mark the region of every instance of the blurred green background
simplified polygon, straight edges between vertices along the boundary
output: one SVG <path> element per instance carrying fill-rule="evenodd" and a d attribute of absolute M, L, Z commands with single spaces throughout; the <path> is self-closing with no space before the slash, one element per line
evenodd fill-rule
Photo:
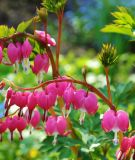
<path fill-rule="evenodd" d="M 135 52 L 134 43 L 129 41 L 129 37 L 112 33 L 108 34 L 100 32 L 100 29 L 112 22 L 112 17 L 110 13 L 116 10 L 118 6 L 122 6 L 129 7 L 134 15 L 135 9 L 135 0 L 82 0 L 69 0 L 65 8 L 65 15 L 63 24 L 62 47 L 60 61 L 60 70 L 61 74 L 65 74 L 80 79 L 82 79 L 81 71 L 83 66 L 86 65 L 88 70 L 88 74 L 87 79 L 89 83 L 99 88 L 107 95 L 106 90 L 106 82 L 103 68 L 97 57 L 97 54 L 101 47 L 102 43 L 112 43 L 117 49 L 119 58 L 116 64 L 112 66 L 110 72 L 111 88 L 113 97 L 113 101 L 119 108 L 130 112 L 131 124 L 130 130 L 135 128 L 134 122 L 135 114 L 135 93 L 133 89 L 135 81 Z M 44 131 L 33 131 L 31 136 L 28 131 L 24 131 L 24 141 L 20 142 L 16 134 L 15 139 L 12 143 L 8 138 L 8 134 L 5 134 L 4 141 L 0 145 L 0 160 L 56 160 L 63 160 L 74 159 L 69 150 L 64 151 L 60 148 L 54 147 L 48 149 L 47 146 L 52 145 L 48 138 L 47 141 L 43 141 L 45 137 Z M 84 126 L 80 126 L 77 121 L 80 113 L 74 114 L 76 112 L 72 110 L 71 117 L 78 135 L 78 139 L 82 144 L 87 144 L 80 148 L 80 155 L 83 155 L 83 160 L 92 159 L 88 153 L 96 160 L 100 159 L 107 160 L 111 160 L 115 159 L 115 152 L 117 147 L 113 146 L 111 140 L 113 136 L 112 134 L 106 134 L 102 131 L 99 116 L 108 108 L 100 99 L 99 104 L 100 108 L 98 112 L 95 116 L 89 117 L 87 115 Z M 40 7 L 40 0 L 0 0 L 0 24 L 4 24 L 16 27 L 21 21 L 26 20 L 34 16 L 36 11 L 36 7 Z M 35 75 L 30 72 L 26 74 L 21 70 L 16 76 L 13 72 L 13 68 L 8 66 L 0 65 L 0 79 L 5 78 L 12 80 L 18 85 L 21 86 L 29 87 L 37 84 Z M 56 39 L 57 35 L 57 20 L 55 15 L 51 14 L 49 16 L 48 32 Z M 50 73 L 44 76 L 44 81 L 51 77 Z M 36 29 L 42 30 L 44 26 L 40 25 Z M 2 105 L 4 100 L 2 94 L 0 97 Z M 33 26 L 28 30 L 33 33 Z M 61 155 L 64 153 L 65 157 Z"/>

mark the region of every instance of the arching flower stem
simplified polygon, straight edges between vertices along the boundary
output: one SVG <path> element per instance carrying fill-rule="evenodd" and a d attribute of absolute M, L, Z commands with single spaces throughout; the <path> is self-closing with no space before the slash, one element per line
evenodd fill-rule
<path fill-rule="evenodd" d="M 65 82 L 63 81 L 67 82 L 71 82 L 74 83 L 79 84 L 85 87 L 96 94 L 98 96 L 107 104 L 110 108 L 111 109 L 115 111 L 116 111 L 116 108 L 114 104 L 112 104 L 112 102 L 99 90 L 93 86 L 83 81 L 78 80 L 74 79 L 64 78 L 66 79 L 56 79 L 47 81 L 42 83 L 37 86 L 29 88 L 25 88 L 15 85 L 13 82 L 6 79 L 4 81 L 6 82 L 7 81 L 11 87 L 14 87 L 18 90 L 29 91 L 27 90 L 31 91 L 29 90 L 35 90 L 39 88 L 45 87 L 47 85 L 51 83 L 58 82 Z"/>

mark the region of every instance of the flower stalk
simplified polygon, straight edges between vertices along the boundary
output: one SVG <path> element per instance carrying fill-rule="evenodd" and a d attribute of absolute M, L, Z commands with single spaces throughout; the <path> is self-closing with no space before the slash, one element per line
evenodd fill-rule
<path fill-rule="evenodd" d="M 112 102 L 111 90 L 110 87 L 109 74 L 109 67 L 104 67 L 105 71 L 106 77 L 107 86 L 108 96 L 111 102 Z"/>
<path fill-rule="evenodd" d="M 101 98 L 110 108 L 111 109 L 115 111 L 116 111 L 116 108 L 114 104 L 112 104 L 112 102 L 99 90 L 93 86 L 83 81 L 72 79 L 66 78 L 68 79 L 56 79 L 47 81 L 42 83 L 37 86 L 29 88 L 25 88 L 15 85 L 13 82 L 6 79 L 5 78 L 5 82 L 7 81 L 11 87 L 15 87 L 16 89 L 25 91 L 36 90 L 36 89 L 44 87 L 49 84 L 56 82 L 71 82 L 77 84 L 79 84 L 87 88 L 91 91 L 93 92 Z"/>
<path fill-rule="evenodd" d="M 58 35 L 57 39 L 56 52 L 56 67 L 57 73 L 59 70 L 59 58 L 60 52 L 61 42 L 62 30 L 62 26 L 63 14 L 64 10 L 63 12 L 64 9 L 62 9 L 60 13 L 59 11 L 57 15 L 58 19 Z"/>

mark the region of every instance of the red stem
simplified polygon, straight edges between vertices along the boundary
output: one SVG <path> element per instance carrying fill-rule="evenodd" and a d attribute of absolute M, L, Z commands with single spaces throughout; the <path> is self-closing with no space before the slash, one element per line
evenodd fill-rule
<path fill-rule="evenodd" d="M 108 96 L 111 102 L 112 102 L 112 99 L 110 87 L 109 76 L 108 77 L 109 72 L 109 68 L 107 67 L 103 68 L 105 69 L 106 78 L 107 86 Z"/>
<path fill-rule="evenodd" d="M 105 103 L 109 105 L 110 109 L 114 110 L 115 112 L 116 110 L 116 108 L 108 98 L 99 90 L 93 86 L 83 81 L 72 79 L 53 79 L 55 80 L 50 80 L 42 83 L 35 87 L 28 88 L 24 88 L 17 86 L 12 82 L 10 82 L 10 85 L 20 90 L 26 90 L 24 91 L 29 90 L 33 90 L 44 87 L 45 86 L 51 83 L 60 82 L 67 81 L 65 82 L 70 82 L 82 85 L 86 87 L 91 91 L 98 95 Z"/>
<path fill-rule="evenodd" d="M 56 53 L 56 69 L 58 73 L 59 71 L 59 58 L 60 52 L 61 42 L 62 28 L 63 12 L 63 8 L 62 11 L 57 14 L 58 18 L 58 36 L 57 40 Z"/>

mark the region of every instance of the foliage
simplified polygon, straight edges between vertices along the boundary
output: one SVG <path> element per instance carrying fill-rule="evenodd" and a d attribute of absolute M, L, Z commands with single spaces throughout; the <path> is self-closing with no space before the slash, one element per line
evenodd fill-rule
<path fill-rule="evenodd" d="M 24 22 L 24 21 L 20 23 L 17 27 L 16 32 L 23 32 L 31 25 L 32 21 L 32 19 L 29 20 Z"/>
<path fill-rule="evenodd" d="M 59 11 L 63 10 L 64 7 L 67 0 L 43 0 L 43 1 L 42 5 L 50 12 L 58 13 Z"/>
<path fill-rule="evenodd" d="M 112 24 L 107 25 L 102 29 L 100 30 L 103 32 L 110 32 L 124 34 L 130 36 L 134 36 L 134 34 L 133 30 L 135 25 L 135 21 L 133 16 L 131 16 L 131 15 L 125 7 L 118 7 L 118 11 L 113 12 L 112 15 L 115 19 Z"/>
<path fill-rule="evenodd" d="M 5 25 L 1 25 L 0 28 L 0 37 L 7 37 L 13 34 L 14 32 L 15 34 L 15 29 L 13 27 L 9 28 Z"/>

